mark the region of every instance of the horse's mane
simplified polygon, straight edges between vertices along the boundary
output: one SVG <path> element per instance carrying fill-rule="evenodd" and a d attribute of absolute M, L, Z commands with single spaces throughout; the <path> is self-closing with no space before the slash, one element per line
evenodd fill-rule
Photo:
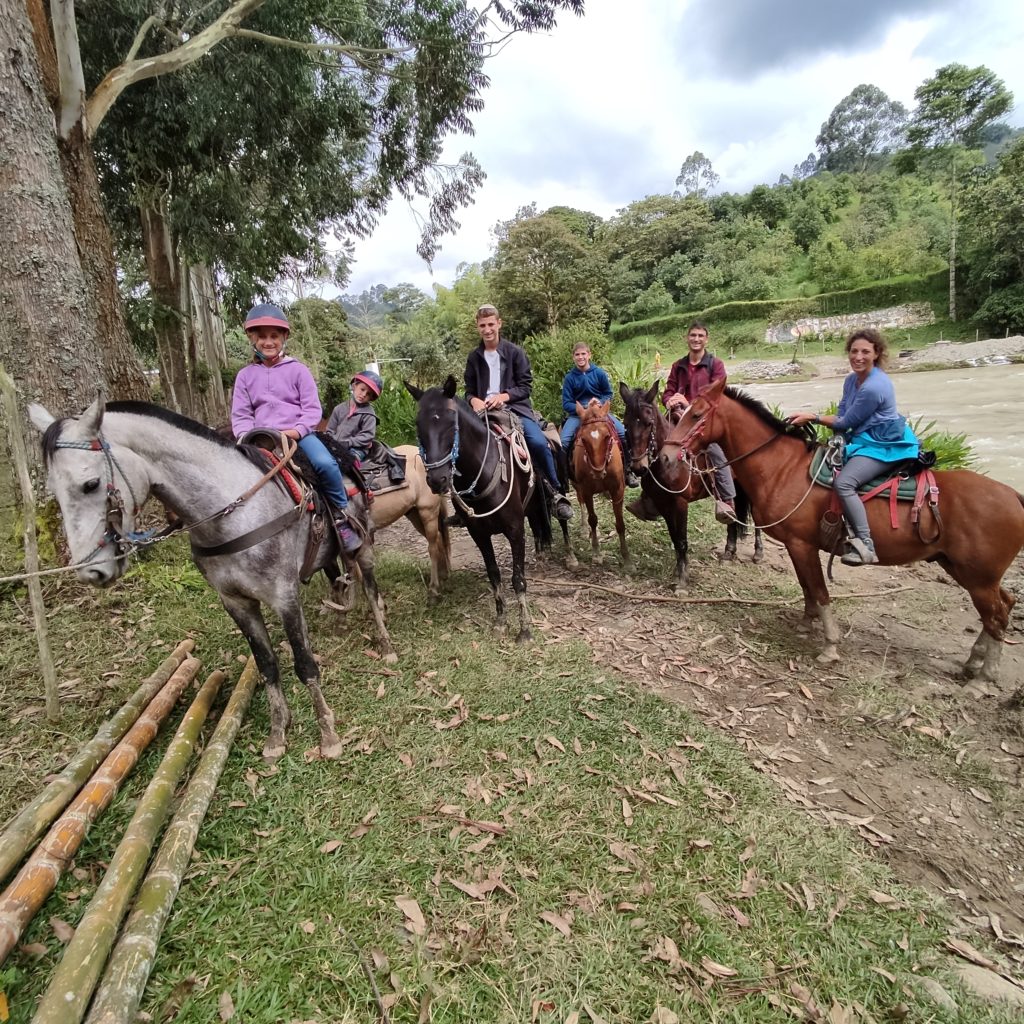
<path fill-rule="evenodd" d="M 778 432 L 802 440 L 809 449 L 817 445 L 816 435 L 811 425 L 798 426 L 777 417 L 764 403 L 748 393 L 735 386 L 730 385 L 725 388 L 724 393 L 754 414 L 763 422 Z"/>
<path fill-rule="evenodd" d="M 238 450 L 233 439 L 201 423 L 153 403 L 130 400 L 108 402 L 105 407 L 105 413 L 121 413 L 149 417 L 160 420 L 176 428 L 231 450 Z M 42 442 L 44 461 L 48 463 L 56 452 L 56 446 L 70 418 L 62 418 L 51 423 L 44 432 Z M 248 452 L 242 451 L 251 461 L 257 461 Z"/>

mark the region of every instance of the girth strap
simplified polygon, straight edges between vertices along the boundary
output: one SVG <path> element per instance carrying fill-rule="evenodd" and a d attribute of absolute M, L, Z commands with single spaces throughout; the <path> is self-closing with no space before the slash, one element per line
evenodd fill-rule
<path fill-rule="evenodd" d="M 276 535 L 297 522 L 305 511 L 305 504 L 299 504 L 279 516 L 244 534 L 218 545 L 206 547 L 192 544 L 193 555 L 200 557 L 211 557 L 232 554 L 249 548 Z"/>

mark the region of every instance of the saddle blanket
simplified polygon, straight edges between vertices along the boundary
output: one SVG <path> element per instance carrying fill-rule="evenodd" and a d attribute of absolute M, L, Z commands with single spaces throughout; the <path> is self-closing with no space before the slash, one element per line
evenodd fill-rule
<path fill-rule="evenodd" d="M 826 448 L 820 446 L 813 455 L 809 471 L 810 479 L 815 483 L 828 488 L 833 488 L 835 473 L 825 460 Z M 896 498 L 901 501 L 914 501 L 917 497 L 918 480 L 916 476 L 900 477 Z M 857 491 L 861 494 L 867 494 L 884 484 L 898 474 L 899 464 L 893 464 L 892 471 L 880 475 L 861 486 Z M 888 497 L 887 490 L 876 496 Z"/>

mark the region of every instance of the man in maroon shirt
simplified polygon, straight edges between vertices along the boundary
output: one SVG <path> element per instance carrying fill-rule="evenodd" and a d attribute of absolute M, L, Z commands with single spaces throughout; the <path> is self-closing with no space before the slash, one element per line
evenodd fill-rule
<path fill-rule="evenodd" d="M 672 420 L 677 420 L 696 397 L 714 382 L 726 379 L 726 371 L 722 361 L 707 351 L 709 331 L 702 321 L 695 321 L 689 325 L 687 337 L 688 354 L 671 365 L 662 400 Z M 709 457 L 715 468 L 716 518 L 719 522 L 728 523 L 735 520 L 735 485 L 724 453 L 718 444 L 712 443 L 706 449 Z"/>

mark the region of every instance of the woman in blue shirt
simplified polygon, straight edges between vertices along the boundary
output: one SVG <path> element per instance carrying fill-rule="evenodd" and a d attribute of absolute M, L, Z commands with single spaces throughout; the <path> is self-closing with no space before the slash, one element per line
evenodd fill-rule
<path fill-rule="evenodd" d="M 842 556 L 842 562 L 849 565 L 873 564 L 878 562 L 864 506 L 857 493 L 859 487 L 874 478 L 890 471 L 890 464 L 917 458 L 921 446 L 906 420 L 897 411 L 892 381 L 883 370 L 887 357 L 887 345 L 878 330 L 864 328 L 852 333 L 845 346 L 852 371 L 845 379 L 837 415 L 818 416 L 812 413 L 799 413 L 789 417 L 793 424 L 820 423 L 846 435 L 845 464 L 833 483 L 846 519 L 853 533 L 848 551 Z"/>

